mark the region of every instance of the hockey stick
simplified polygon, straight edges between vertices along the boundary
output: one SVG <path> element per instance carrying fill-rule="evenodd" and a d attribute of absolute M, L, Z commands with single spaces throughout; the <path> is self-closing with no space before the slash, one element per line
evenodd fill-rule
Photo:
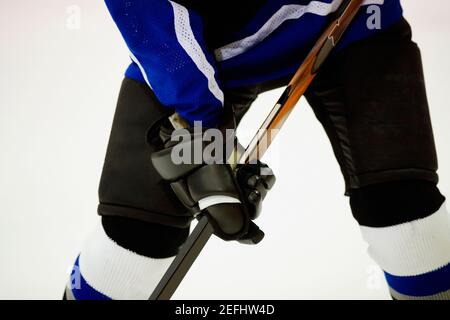
<path fill-rule="evenodd" d="M 295 106 L 307 89 L 315 77 L 318 71 L 337 44 L 359 10 L 364 0 L 344 0 L 336 12 L 336 17 L 321 36 L 288 85 L 280 98 L 240 158 L 239 163 L 251 163 L 262 157 Z M 162 279 L 152 294 L 149 300 L 169 300 L 213 233 L 213 229 L 208 220 L 204 215 L 199 222 Z"/>

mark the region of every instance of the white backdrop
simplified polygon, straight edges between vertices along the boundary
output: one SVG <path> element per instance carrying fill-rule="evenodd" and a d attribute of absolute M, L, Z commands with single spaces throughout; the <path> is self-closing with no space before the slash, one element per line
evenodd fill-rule
<path fill-rule="evenodd" d="M 49 0 L 33 1 L 0 1 L 0 299 L 60 299 L 69 269 L 85 236 L 99 219 L 96 215 L 97 189 L 117 96 L 123 73 L 129 61 L 127 51 L 102 1 L 82 0 Z M 244 298 L 267 299 L 388 299 L 388 293 L 381 273 L 368 256 L 357 225 L 352 218 L 347 199 L 343 195 L 344 184 L 325 134 L 307 105 L 302 101 L 283 129 L 267 159 L 277 172 L 278 184 L 265 203 L 265 211 L 259 222 L 267 236 L 260 246 L 250 247 L 227 243 L 215 239 L 211 241 L 177 292 L 175 298 L 197 299 Z M 450 196 L 450 140 L 448 94 L 448 75 L 450 71 L 449 19 L 450 3 L 446 0 L 404 0 L 405 14 L 413 25 L 414 37 L 422 49 L 430 104 L 441 167 L 441 191 Z M 254 128 L 278 97 L 279 91 L 268 93 L 259 98 L 244 126 Z M 81 17 L 79 26 L 69 16 L 79 8 Z"/>

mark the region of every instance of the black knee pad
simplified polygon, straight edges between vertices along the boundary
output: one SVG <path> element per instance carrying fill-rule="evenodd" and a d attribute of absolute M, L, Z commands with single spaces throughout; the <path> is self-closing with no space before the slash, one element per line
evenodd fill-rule
<path fill-rule="evenodd" d="M 160 149 L 157 138 L 153 141 L 147 141 L 147 130 L 157 123 L 167 118 L 172 111 L 164 108 L 159 102 L 153 92 L 144 84 L 126 78 L 123 82 L 118 100 L 99 188 L 99 200 L 98 213 L 103 216 L 119 216 L 159 224 L 184 228 L 189 227 L 192 216 L 179 201 L 167 183 L 163 181 L 151 163 L 151 153 Z"/>
<path fill-rule="evenodd" d="M 306 96 L 317 117 L 324 127 L 331 141 L 335 153 L 346 181 L 347 195 L 353 189 L 392 181 L 409 180 L 426 180 L 437 184 L 438 180 L 437 170 L 438 164 L 425 87 L 420 50 L 415 43 L 411 41 L 411 29 L 406 21 L 402 20 L 390 28 L 372 37 L 355 43 L 338 53 L 328 61 L 309 88 Z"/>
<path fill-rule="evenodd" d="M 366 186 L 358 189 L 352 190 L 350 198 L 350 204 L 352 209 L 353 215 L 360 225 L 370 227 L 387 227 L 425 218 L 431 215 L 439 210 L 446 198 L 440 192 L 435 183 L 424 180 L 404 180 L 377 184 Z"/>
<path fill-rule="evenodd" d="M 160 259 L 171 257 L 177 255 L 180 247 L 186 240 L 189 234 L 189 228 L 181 228 L 165 226 L 166 225 L 155 224 L 128 218 L 113 216 L 102 216 L 102 224 L 107 236 L 122 247 L 143 256 Z"/>
<path fill-rule="evenodd" d="M 98 213 L 102 216 L 122 217 L 184 229 L 188 227 L 193 218 L 191 214 L 181 203 L 173 192 L 170 186 L 156 171 L 151 161 L 151 154 L 163 147 L 158 133 L 148 129 L 159 127 L 173 111 L 161 105 L 154 93 L 147 85 L 125 77 L 120 91 L 99 188 L 99 200 Z M 226 94 L 227 100 L 236 110 L 240 118 L 245 113 L 259 92 L 275 87 L 278 83 L 273 82 L 244 88 L 228 90 Z"/>

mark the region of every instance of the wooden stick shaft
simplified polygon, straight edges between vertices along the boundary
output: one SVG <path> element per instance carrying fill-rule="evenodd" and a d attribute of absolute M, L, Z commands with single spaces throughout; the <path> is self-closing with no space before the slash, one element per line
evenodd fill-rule
<path fill-rule="evenodd" d="M 254 137 L 246 150 L 240 158 L 239 163 L 250 163 L 259 159 L 267 150 L 277 133 L 284 123 L 295 106 L 307 89 L 313 80 L 318 70 L 336 45 L 362 5 L 363 0 L 345 0 L 341 6 L 342 13 L 334 20 L 319 39 L 310 53 L 300 67 L 287 87 L 283 94 Z M 152 300 L 159 300 L 170 299 L 173 294 L 213 233 L 213 229 L 207 218 L 203 217 L 199 222 L 196 227 L 155 290 L 150 298 Z"/>
<path fill-rule="evenodd" d="M 258 132 L 251 141 L 247 149 L 240 159 L 240 163 L 253 163 L 262 157 L 283 125 L 297 103 L 304 94 L 316 75 L 319 69 L 335 47 L 357 13 L 364 0 L 348 0 L 341 8 L 342 14 L 335 19 L 321 36 L 288 85 L 283 94 L 266 119 L 263 123 Z"/>

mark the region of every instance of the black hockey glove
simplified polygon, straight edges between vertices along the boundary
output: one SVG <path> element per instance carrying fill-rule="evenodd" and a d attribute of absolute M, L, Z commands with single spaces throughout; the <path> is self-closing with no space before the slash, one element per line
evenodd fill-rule
<path fill-rule="evenodd" d="M 276 179 L 269 167 L 263 163 L 238 165 L 234 171 L 226 161 L 229 155 L 226 151 L 226 142 L 221 146 L 222 150 L 215 149 L 211 154 L 215 155 L 213 160 L 204 153 L 207 149 L 211 150 L 212 142 L 205 141 L 206 132 L 199 132 L 183 130 L 172 130 L 163 125 L 160 130 L 160 135 L 165 145 L 161 151 L 152 154 L 152 163 L 164 180 L 168 181 L 176 195 L 191 213 L 195 217 L 199 215 L 207 215 L 216 235 L 225 240 L 237 240 L 242 243 L 255 244 L 262 240 L 264 233 L 251 220 L 257 218 L 261 210 L 262 201 L 274 184 Z M 234 136 L 230 135 L 225 139 L 229 143 L 235 141 Z M 201 161 L 195 161 L 201 152 Z M 171 133 L 172 139 L 168 140 L 169 133 Z M 185 159 L 181 164 L 180 158 Z M 217 157 L 217 153 L 224 156 Z M 174 138 L 179 142 L 174 142 Z"/>

